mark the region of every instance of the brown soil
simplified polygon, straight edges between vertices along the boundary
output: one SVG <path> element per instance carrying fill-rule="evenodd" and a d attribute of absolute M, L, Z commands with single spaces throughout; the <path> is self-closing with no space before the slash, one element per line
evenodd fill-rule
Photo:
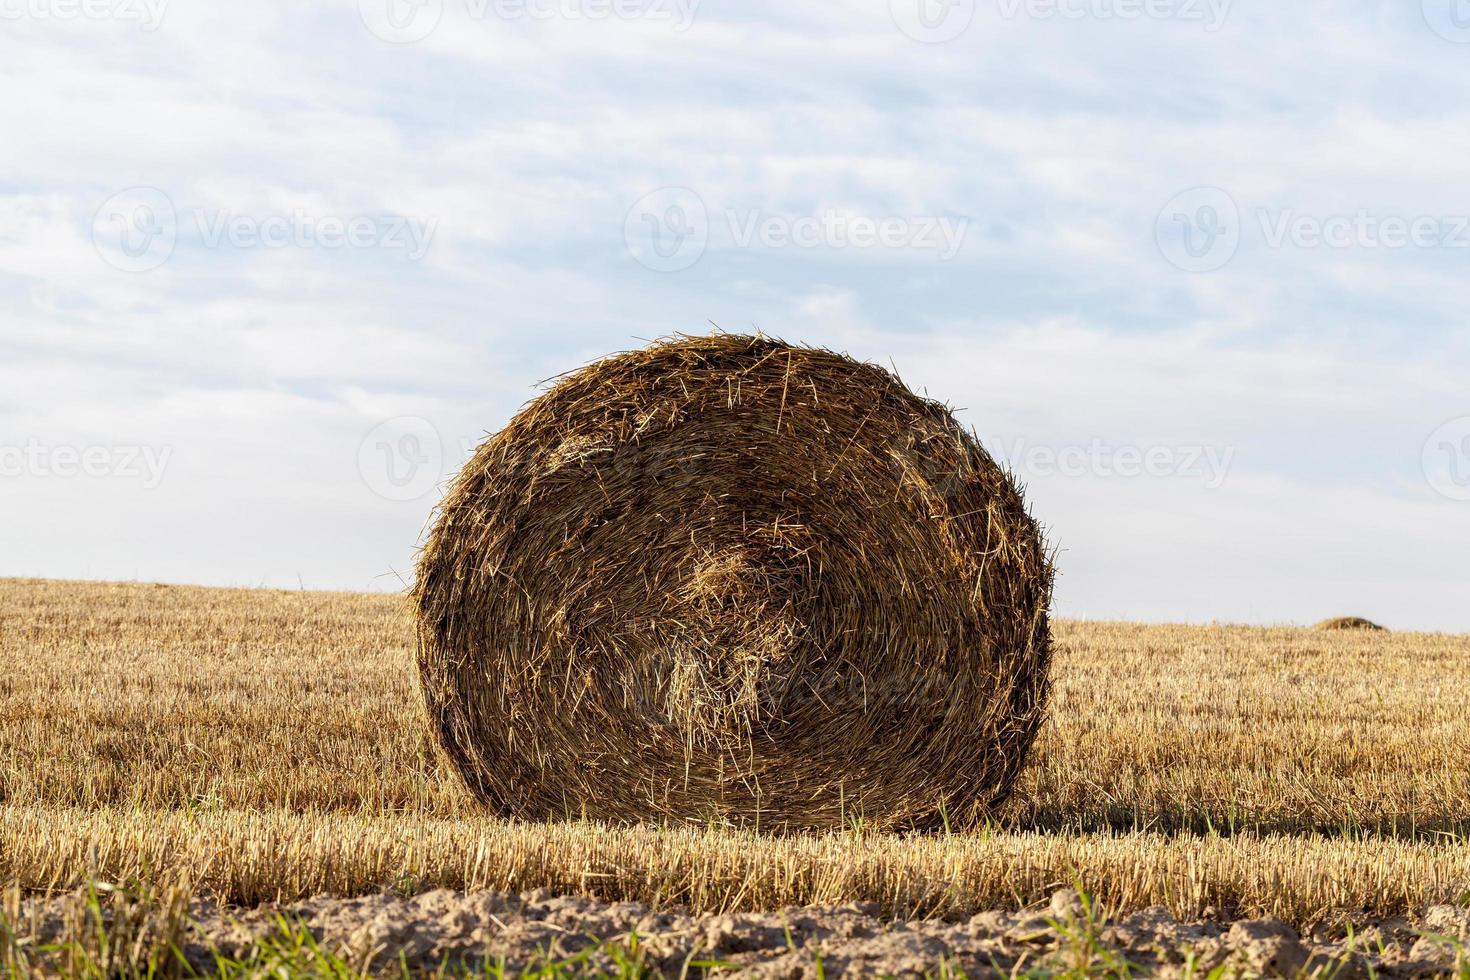
<path fill-rule="evenodd" d="M 1305 935 L 1274 919 L 1181 922 L 1159 907 L 1094 925 L 1074 891 L 1058 891 L 1046 909 L 983 912 L 964 921 L 881 921 L 872 906 L 790 908 L 777 913 L 691 916 L 650 910 L 635 902 L 608 903 L 539 891 L 520 896 L 435 890 L 412 897 L 383 894 L 348 900 L 320 897 L 287 906 L 240 910 L 195 903 L 188 956 L 202 966 L 210 962 L 209 948 L 237 958 L 279 928 L 279 916 L 307 927 L 323 946 L 359 964 L 398 974 L 400 958 L 416 973 L 445 964 L 471 966 L 502 960 L 512 970 L 585 954 L 588 970 L 613 965 L 602 943 L 625 943 L 636 933 L 645 967 L 667 976 L 698 975 L 700 962 L 718 961 L 757 976 L 777 978 L 935 975 L 945 963 L 974 977 L 1011 975 L 1036 967 L 1098 971 L 1111 956 L 1129 962 L 1136 973 L 1179 975 L 1192 959 L 1195 976 L 1221 965 L 1250 976 L 1406 977 L 1440 975 L 1467 968 L 1456 952 L 1470 936 L 1470 910 L 1436 905 L 1417 918 L 1357 923 L 1351 942 L 1343 928 Z M 64 924 L 64 901 L 33 899 L 33 920 L 58 935 Z"/>

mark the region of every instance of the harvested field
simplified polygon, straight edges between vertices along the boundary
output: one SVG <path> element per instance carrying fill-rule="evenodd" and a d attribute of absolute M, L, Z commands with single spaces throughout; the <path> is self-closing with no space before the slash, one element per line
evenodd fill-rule
<path fill-rule="evenodd" d="M 1470 843 L 1369 838 L 1011 832 L 926 836 L 848 833 L 782 838 L 719 830 L 618 827 L 586 823 L 512 823 L 486 817 L 439 819 L 411 816 L 235 810 L 66 810 L 8 806 L 0 809 L 5 875 L 30 890 L 73 881 L 84 868 L 109 881 L 194 881 L 226 902 L 247 904 L 319 894 L 360 895 L 388 888 L 522 891 L 540 888 L 710 912 L 771 909 L 791 905 L 872 902 L 887 916 L 966 916 L 997 907 L 1015 908 L 1044 900 L 1059 888 L 1078 881 L 1111 910 L 1134 910 L 1160 904 L 1185 917 L 1213 912 L 1277 916 L 1298 924 L 1318 923 L 1356 911 L 1394 915 L 1441 903 L 1470 904 Z"/>
<path fill-rule="evenodd" d="M 543 887 L 702 913 L 870 901 L 881 916 L 963 916 L 1042 903 L 1076 881 L 1118 915 L 1162 904 L 1179 917 L 1275 915 L 1298 928 L 1470 903 L 1470 728 L 1463 719 L 1470 682 L 1470 637 L 1365 631 L 1056 622 L 1054 708 L 1002 824 L 983 831 L 925 836 L 881 834 L 859 825 L 827 835 L 777 838 L 714 829 L 511 823 L 483 814 L 428 745 L 413 687 L 413 627 L 405 600 L 392 596 L 6 580 L 0 589 L 0 881 L 33 890 L 70 888 L 92 874 L 109 881 L 180 882 L 229 904 L 434 888 L 523 892 Z"/>
<path fill-rule="evenodd" d="M 406 601 L 399 596 L 6 580 L 0 588 L 0 798 L 10 806 L 276 809 L 456 817 L 478 812 L 453 775 L 438 764 L 420 720 L 414 681 L 413 627 Z M 1031 829 L 1371 833 L 1463 836 L 1470 831 L 1470 728 L 1463 719 L 1470 678 L 1470 636 L 1217 626 L 1157 626 L 1059 621 L 1053 709 L 1007 816 L 1011 825 Z"/>

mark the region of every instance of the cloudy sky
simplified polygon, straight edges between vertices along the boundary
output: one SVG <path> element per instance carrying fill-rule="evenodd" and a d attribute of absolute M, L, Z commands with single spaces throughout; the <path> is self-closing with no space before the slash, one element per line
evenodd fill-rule
<path fill-rule="evenodd" d="M 0 0 L 0 575 L 398 590 L 445 478 L 554 373 L 674 331 L 752 329 L 894 365 L 910 386 L 948 402 L 1020 476 L 1059 556 L 1058 611 L 1066 616 L 1273 623 L 1361 613 L 1398 628 L 1470 630 L 1470 193 L 1470 5 L 1460 0 L 952 0 L 253 0 Z"/>

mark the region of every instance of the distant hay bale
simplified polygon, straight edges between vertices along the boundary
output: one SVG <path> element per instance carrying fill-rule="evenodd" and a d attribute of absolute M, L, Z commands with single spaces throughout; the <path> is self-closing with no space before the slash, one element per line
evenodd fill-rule
<path fill-rule="evenodd" d="M 520 817 L 713 822 L 777 830 L 834 827 L 850 821 L 887 828 L 973 825 L 994 811 L 1013 785 L 1044 714 L 1048 690 L 1050 566 L 1040 532 L 1011 479 L 941 405 L 915 396 L 883 368 L 769 339 L 718 335 L 675 339 L 594 363 L 564 377 L 482 445 L 451 486 L 421 556 L 415 589 L 422 691 L 436 737 L 473 793 L 500 813 Z"/>
<path fill-rule="evenodd" d="M 1367 619 L 1360 617 L 1350 616 L 1332 618 L 1318 622 L 1314 628 L 1320 630 L 1353 630 L 1386 631 L 1385 628 Z"/>

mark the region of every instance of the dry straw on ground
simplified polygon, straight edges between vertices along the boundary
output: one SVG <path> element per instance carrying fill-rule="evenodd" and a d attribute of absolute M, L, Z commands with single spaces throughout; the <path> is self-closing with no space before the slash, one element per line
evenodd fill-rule
<path fill-rule="evenodd" d="M 1438 634 L 1056 621 L 1054 705 L 1000 828 L 967 834 L 913 836 L 846 832 L 774 838 L 731 831 L 503 821 L 485 816 L 427 744 L 413 689 L 414 627 L 401 596 L 0 580 L 0 861 L 0 884 L 42 890 L 73 887 L 91 874 L 112 882 L 191 880 L 224 902 L 367 893 L 397 885 L 568 889 L 700 910 L 776 908 L 788 903 L 874 901 L 898 915 L 926 909 L 955 912 L 1038 901 L 1078 879 L 1119 912 L 1161 903 L 1184 917 L 1211 906 L 1245 915 L 1275 913 L 1300 924 L 1359 913 L 1395 915 L 1435 902 L 1470 904 L 1470 734 L 1463 707 L 1470 687 L 1470 637 Z"/>
<path fill-rule="evenodd" d="M 917 397 L 882 368 L 764 338 L 720 335 L 672 340 L 604 360 L 566 376 L 478 450 L 449 492 L 420 562 L 416 594 L 424 694 L 438 739 L 475 793 L 507 816 L 717 822 L 765 828 L 969 826 L 993 813 L 1018 776 L 1045 709 L 1050 641 L 1047 617 L 1051 572 L 1040 534 L 1013 482 L 942 405 Z"/>

